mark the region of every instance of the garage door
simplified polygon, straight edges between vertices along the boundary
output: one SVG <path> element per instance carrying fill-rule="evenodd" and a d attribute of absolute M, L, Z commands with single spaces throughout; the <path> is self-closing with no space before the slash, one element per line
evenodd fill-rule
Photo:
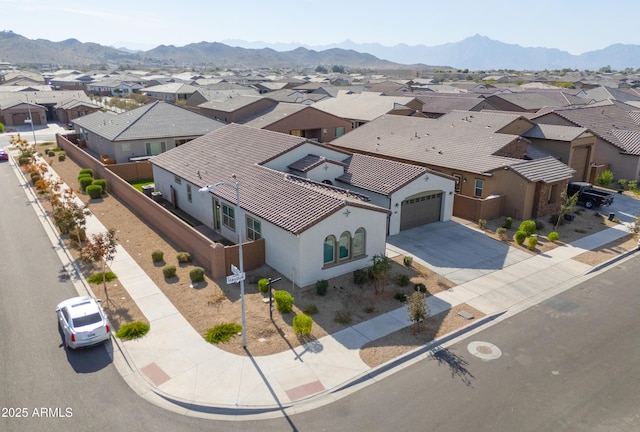
<path fill-rule="evenodd" d="M 440 221 L 442 198 L 442 192 L 437 192 L 433 191 L 414 196 L 402 201 L 401 210 L 401 215 L 400 230 L 404 230 L 430 223 Z"/>
<path fill-rule="evenodd" d="M 587 170 L 590 154 L 590 146 L 582 146 L 576 147 L 573 151 L 571 167 L 576 170 L 576 171 L 572 179 L 574 181 L 587 181 Z"/>

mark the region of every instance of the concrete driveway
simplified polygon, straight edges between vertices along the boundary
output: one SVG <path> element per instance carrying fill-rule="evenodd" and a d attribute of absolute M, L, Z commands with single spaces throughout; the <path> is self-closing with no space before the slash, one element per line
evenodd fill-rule
<path fill-rule="evenodd" d="M 387 239 L 387 256 L 391 257 L 409 255 L 413 257 L 414 261 L 430 269 L 457 284 L 461 284 L 524 260 L 531 259 L 532 255 L 504 244 L 491 238 L 479 231 L 454 221 L 437 222 L 404 231 Z"/>
<path fill-rule="evenodd" d="M 628 223 L 633 221 L 635 216 L 636 215 L 640 214 L 640 199 L 622 194 L 614 194 L 614 200 L 611 206 L 605 207 L 600 207 L 596 209 L 601 213 L 605 215 L 612 213 L 623 222 Z"/>

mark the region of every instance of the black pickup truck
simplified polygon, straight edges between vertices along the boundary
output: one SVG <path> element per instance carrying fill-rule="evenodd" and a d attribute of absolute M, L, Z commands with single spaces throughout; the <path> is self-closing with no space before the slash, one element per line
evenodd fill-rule
<path fill-rule="evenodd" d="M 590 209 L 594 207 L 604 206 L 608 206 L 613 203 L 614 195 L 607 192 L 593 188 L 593 184 L 586 182 L 570 182 L 568 185 L 567 192 L 570 197 L 577 193 L 578 193 L 578 202 L 583 204 L 585 207 Z"/>

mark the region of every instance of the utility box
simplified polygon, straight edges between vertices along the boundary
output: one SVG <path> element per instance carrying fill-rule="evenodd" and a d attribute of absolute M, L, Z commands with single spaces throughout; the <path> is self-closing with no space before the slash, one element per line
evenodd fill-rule
<path fill-rule="evenodd" d="M 142 186 L 142 190 L 145 195 L 151 198 L 153 193 L 155 189 L 155 185 L 153 184 L 148 184 L 150 185 L 146 185 Z"/>

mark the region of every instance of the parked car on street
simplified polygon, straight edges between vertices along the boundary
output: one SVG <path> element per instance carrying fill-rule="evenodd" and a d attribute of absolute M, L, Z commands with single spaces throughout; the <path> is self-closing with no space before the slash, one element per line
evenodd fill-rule
<path fill-rule="evenodd" d="M 5 150 L 4 148 L 0 148 L 0 161 L 7 160 L 9 159 L 9 155 L 8 154 Z"/>
<path fill-rule="evenodd" d="M 109 340 L 111 336 L 111 325 L 100 304 L 100 300 L 89 296 L 82 296 L 68 299 L 58 304 L 55 310 L 57 314 L 59 325 L 64 336 L 66 346 L 72 349 L 94 345 Z"/>
<path fill-rule="evenodd" d="M 568 185 L 567 192 L 569 196 L 572 196 L 578 192 L 578 203 L 582 203 L 585 207 L 590 209 L 595 207 L 604 206 L 608 206 L 613 203 L 614 195 L 608 192 L 600 190 L 594 188 L 592 184 L 587 182 L 570 182 Z"/>

